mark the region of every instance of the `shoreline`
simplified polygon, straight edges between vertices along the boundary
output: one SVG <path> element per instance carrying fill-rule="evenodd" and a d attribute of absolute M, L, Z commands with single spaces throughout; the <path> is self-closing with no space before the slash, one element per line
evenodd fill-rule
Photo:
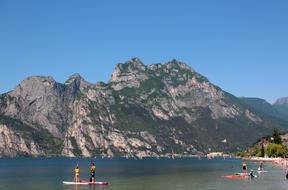
<path fill-rule="evenodd" d="M 280 160 L 281 159 L 283 158 L 276 158 L 262 157 L 244 157 L 241 159 L 249 161 L 262 162 L 276 162 Z"/>
<path fill-rule="evenodd" d="M 245 158 L 241 158 L 244 160 L 258 162 L 268 162 L 276 166 L 281 168 L 286 171 L 288 168 L 288 158 L 284 158 L 278 157 L 274 158 L 258 157 L 243 157 Z"/>

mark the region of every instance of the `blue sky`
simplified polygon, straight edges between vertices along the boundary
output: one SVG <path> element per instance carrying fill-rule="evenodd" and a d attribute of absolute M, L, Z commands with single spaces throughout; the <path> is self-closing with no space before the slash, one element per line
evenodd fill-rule
<path fill-rule="evenodd" d="M 129 0 L 87 0 L 83 1 L 65 0 L 33 0 L 0 0 L 0 93 L 11 90 L 26 77 L 32 75 L 51 75 L 59 82 L 63 82 L 74 73 L 80 73 L 88 82 L 108 81 L 114 68 L 117 63 L 126 61 L 133 57 L 138 57 L 146 64 L 165 62 L 175 58 L 188 64 L 200 73 L 206 76 L 209 80 L 223 89 L 237 96 L 260 97 L 272 102 L 279 97 L 288 96 L 288 1 L 282 0 L 272 1 L 260 0 L 225 0 L 199 0 L 195 1 L 189 0 L 147 0 L 143 1 Z"/>

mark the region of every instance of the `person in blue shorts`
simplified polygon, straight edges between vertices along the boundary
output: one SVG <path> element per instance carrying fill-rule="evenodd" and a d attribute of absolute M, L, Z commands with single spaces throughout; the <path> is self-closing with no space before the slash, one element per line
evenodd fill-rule
<path fill-rule="evenodd" d="M 90 168 L 91 177 L 90 180 L 91 182 L 95 182 L 95 177 L 96 167 L 94 163 L 95 162 L 92 162 Z"/>

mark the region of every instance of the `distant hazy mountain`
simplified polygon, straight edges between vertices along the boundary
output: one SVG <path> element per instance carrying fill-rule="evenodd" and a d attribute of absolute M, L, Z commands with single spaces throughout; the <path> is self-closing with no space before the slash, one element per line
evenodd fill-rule
<path fill-rule="evenodd" d="M 276 108 L 279 113 L 281 113 L 282 116 L 283 114 L 284 119 L 285 117 L 287 121 L 288 119 L 288 97 L 284 97 L 286 98 L 281 98 L 277 100 L 276 101 L 273 106 Z"/>
<path fill-rule="evenodd" d="M 277 99 L 275 103 L 273 104 L 276 105 L 288 105 L 288 97 L 285 97 Z"/>
<path fill-rule="evenodd" d="M 267 102 L 266 100 L 258 98 L 241 98 L 244 102 L 255 110 L 259 113 L 262 113 L 268 116 L 269 116 L 283 120 L 284 120 L 288 121 L 288 106 L 284 104 L 275 104 L 273 105 Z"/>
<path fill-rule="evenodd" d="M 256 98 L 251 98 L 241 97 L 241 98 L 245 103 L 253 108 L 258 112 L 259 112 L 275 117 L 279 117 L 280 114 L 276 108 L 265 100 L 264 99 Z"/>
<path fill-rule="evenodd" d="M 51 77 L 35 76 L 27 78 L 12 91 L 0 96 L 0 156 L 33 155 L 93 156 L 97 155 L 110 156 L 120 155 L 125 156 L 152 156 L 178 154 L 200 154 L 212 151 L 233 151 L 246 148 L 252 144 L 259 138 L 270 133 L 274 127 L 285 128 L 287 124 L 264 114 L 266 109 L 276 111 L 264 103 L 262 112 L 255 108 L 260 106 L 258 102 L 254 104 L 258 106 L 250 106 L 242 100 L 226 92 L 209 82 L 207 78 L 199 74 L 187 65 L 175 60 L 162 64 L 144 65 L 139 59 L 135 58 L 125 63 L 117 65 L 108 83 L 100 82 L 96 84 L 91 84 L 87 82 L 78 74 L 73 75 L 63 84 L 57 82 Z"/>

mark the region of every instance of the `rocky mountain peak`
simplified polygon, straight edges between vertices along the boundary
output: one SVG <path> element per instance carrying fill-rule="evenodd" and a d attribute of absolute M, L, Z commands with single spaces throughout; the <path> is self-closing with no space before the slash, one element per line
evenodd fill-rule
<path fill-rule="evenodd" d="M 75 81 L 79 81 L 84 80 L 80 74 L 79 73 L 75 73 L 69 77 L 68 80 L 65 81 L 65 84 L 68 85 L 73 82 Z"/>
<path fill-rule="evenodd" d="M 146 69 L 145 65 L 143 64 L 139 58 L 132 58 L 132 59 L 124 63 L 120 63 L 116 65 L 114 72 L 113 71 L 112 76 L 110 81 L 114 82 L 118 80 L 116 79 L 122 76 L 130 73 L 132 73 L 137 74 L 137 73 L 145 71 Z"/>
<path fill-rule="evenodd" d="M 35 83 L 46 83 L 47 86 L 49 82 L 49 84 L 54 84 L 56 82 L 53 77 L 49 76 L 30 76 L 32 77 L 28 77 L 21 82 L 20 85 L 22 85 L 22 86 L 26 84 Z"/>
<path fill-rule="evenodd" d="M 139 58 L 135 57 L 136 58 L 133 58 L 124 64 L 128 64 L 126 65 L 130 66 L 130 69 L 136 69 L 142 71 L 146 70 L 145 69 L 145 66 Z"/>
<path fill-rule="evenodd" d="M 139 86 L 140 82 L 148 78 L 145 72 L 146 71 L 146 67 L 141 61 L 139 58 L 132 58 L 132 59 L 124 63 L 117 64 L 109 82 L 116 84 L 111 86 L 116 90 L 119 90 L 127 86 L 132 87 Z"/>
<path fill-rule="evenodd" d="M 195 72 L 195 70 L 193 70 L 190 66 L 185 63 L 182 62 L 175 59 L 172 59 L 172 60 L 166 63 L 165 65 L 166 65 L 168 69 L 181 69 L 188 70 L 192 72 Z"/>
<path fill-rule="evenodd" d="M 72 93 L 75 94 L 78 90 L 82 90 L 81 91 L 85 89 L 86 88 L 88 87 L 86 86 L 91 86 L 93 85 L 84 80 L 84 78 L 78 73 L 76 73 L 72 75 L 67 79 L 69 80 L 66 80 L 65 85 L 72 89 Z"/>
<path fill-rule="evenodd" d="M 34 97 L 36 94 L 46 93 L 45 92 L 49 91 L 49 89 L 53 89 L 57 84 L 53 77 L 49 76 L 31 76 L 22 81 L 11 93 L 12 96 L 17 96 L 19 95 L 23 96 L 32 95 L 33 93 Z"/>
<path fill-rule="evenodd" d="M 275 103 L 273 104 L 276 105 L 288 105 L 288 97 L 285 97 L 277 99 Z"/>

